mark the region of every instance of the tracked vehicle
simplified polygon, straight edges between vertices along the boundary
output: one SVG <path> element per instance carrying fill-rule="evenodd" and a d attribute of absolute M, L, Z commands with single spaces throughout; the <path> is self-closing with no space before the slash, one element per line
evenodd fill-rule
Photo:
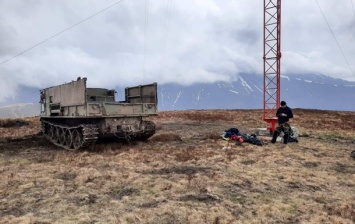
<path fill-rule="evenodd" d="M 99 139 L 113 137 L 130 140 L 145 140 L 152 136 L 155 132 L 155 125 L 152 121 L 146 120 L 147 117 L 157 115 L 157 83 L 125 88 L 125 101 L 115 101 L 115 90 L 111 90 L 102 88 L 86 88 L 86 78 L 78 78 L 76 81 L 40 90 L 40 97 L 41 111 L 40 116 L 43 134 L 52 142 L 56 145 L 69 150 L 75 150 L 93 145 Z"/>

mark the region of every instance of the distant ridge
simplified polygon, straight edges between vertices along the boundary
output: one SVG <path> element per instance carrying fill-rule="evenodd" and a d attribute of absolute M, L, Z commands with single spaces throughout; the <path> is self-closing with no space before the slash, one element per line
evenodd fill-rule
<path fill-rule="evenodd" d="M 0 118 L 21 118 L 31 116 L 38 116 L 39 114 L 39 105 L 32 103 L 16 103 L 18 104 L 14 104 L 0 107 Z"/>
<path fill-rule="evenodd" d="M 263 108 L 263 76 L 254 74 L 241 74 L 232 82 L 219 82 L 207 84 L 201 83 L 185 86 L 173 83 L 169 84 L 158 84 L 158 111 L 199 109 L 259 109 Z M 355 111 L 355 82 L 348 81 L 317 74 L 299 75 L 281 75 L 281 98 L 286 101 L 291 108 L 297 108 L 341 111 Z M 35 116 L 39 114 L 40 108 L 38 102 L 38 88 L 21 87 L 16 97 L 9 97 L 7 101 L 0 104 L 0 118 L 12 117 Z M 116 86 L 118 100 L 124 100 L 124 87 Z"/>
<path fill-rule="evenodd" d="M 174 84 L 158 85 L 159 89 L 159 110 L 166 110 L 204 109 L 258 109 L 263 108 L 263 76 L 252 74 L 242 74 L 233 82 L 220 82 L 209 84 L 196 84 L 189 86 L 185 86 Z M 281 78 L 281 100 L 285 100 L 291 108 L 298 108 L 326 110 L 355 111 L 355 103 L 353 103 L 355 96 L 355 82 L 338 79 L 322 75 L 308 74 L 310 75 L 293 75 L 287 76 L 283 75 Z"/>

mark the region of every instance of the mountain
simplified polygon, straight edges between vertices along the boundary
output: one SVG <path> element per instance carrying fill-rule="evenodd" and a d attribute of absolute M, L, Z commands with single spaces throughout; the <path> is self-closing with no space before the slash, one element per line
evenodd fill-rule
<path fill-rule="evenodd" d="M 243 74 L 238 77 L 236 81 L 229 83 L 221 82 L 210 84 L 196 84 L 189 86 L 183 86 L 176 84 L 167 84 L 159 87 L 159 110 L 166 110 L 205 109 L 259 109 L 263 107 L 263 77 L 251 74 Z M 285 100 L 291 108 L 304 108 L 330 110 L 334 110 L 355 111 L 355 103 L 353 103 L 355 93 L 355 83 L 340 79 L 336 79 L 322 75 L 293 75 L 281 77 L 281 100 Z"/>
<path fill-rule="evenodd" d="M 20 86 L 17 91 L 16 96 L 10 96 L 6 95 L 6 99 L 4 102 L 0 102 L 0 107 L 18 104 L 29 103 L 38 104 L 39 102 L 39 89 L 31 87 L 24 86 Z"/>
<path fill-rule="evenodd" d="M 204 109 L 259 109 L 263 107 L 263 77 L 259 75 L 249 74 L 241 74 L 235 81 L 228 83 L 224 82 L 220 82 L 208 84 L 196 84 L 188 86 L 184 86 L 177 84 L 168 84 L 158 85 L 158 107 L 160 111 L 171 110 Z M 355 103 L 353 103 L 355 95 L 355 82 L 338 79 L 322 75 L 308 74 L 310 75 L 299 75 L 294 74 L 281 77 L 281 100 L 285 100 L 291 108 L 303 108 L 327 110 L 355 111 Z M 33 116 L 39 114 L 38 95 L 38 89 L 25 87 L 21 87 L 17 97 L 11 98 L 4 103 L 0 104 L 0 117 Z M 118 99 L 123 101 L 124 95 L 124 88 L 117 86 Z"/>
<path fill-rule="evenodd" d="M 1 106 L 0 109 L 0 118 L 15 118 L 31 116 L 38 116 L 40 107 L 38 103 L 37 104 L 31 103 L 17 103 L 19 104 L 14 104 L 6 106 Z"/>

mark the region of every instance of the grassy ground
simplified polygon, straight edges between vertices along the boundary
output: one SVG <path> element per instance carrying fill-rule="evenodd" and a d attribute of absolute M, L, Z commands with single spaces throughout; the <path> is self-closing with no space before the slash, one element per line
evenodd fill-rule
<path fill-rule="evenodd" d="M 146 142 L 126 143 L 113 142 L 98 144 L 88 150 L 82 150 L 75 153 L 63 150 L 52 145 L 38 133 L 40 126 L 38 118 L 26 118 L 24 123 L 13 125 L 6 125 L 8 121 L 2 120 L 0 130 L 0 223 L 166 223 L 351 223 L 355 222 L 355 161 L 349 156 L 351 151 L 355 149 L 355 113 L 295 109 L 293 125 L 298 127 L 301 133 L 300 142 L 284 145 L 280 143 L 257 146 L 246 143 L 238 145 L 229 142 L 230 150 L 221 149 L 229 143 L 221 140 L 220 136 L 226 128 L 237 127 L 243 132 L 252 132 L 254 127 L 262 127 L 261 110 L 230 110 L 180 111 L 160 112 L 158 117 L 153 118 L 158 128 L 157 133 Z"/>

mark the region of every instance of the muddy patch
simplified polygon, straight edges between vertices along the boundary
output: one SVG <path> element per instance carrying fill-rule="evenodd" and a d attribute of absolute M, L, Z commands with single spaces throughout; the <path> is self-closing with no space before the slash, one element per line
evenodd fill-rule
<path fill-rule="evenodd" d="M 206 173 L 210 171 L 211 169 L 212 168 L 204 167 L 186 166 L 182 166 L 178 167 L 173 167 L 169 168 L 157 169 L 146 171 L 140 172 L 144 174 L 162 175 L 177 174 L 181 174 L 192 175 L 198 173 Z"/>
<path fill-rule="evenodd" d="M 252 186 L 252 182 L 249 180 L 245 180 L 241 182 L 235 182 L 230 184 L 229 189 L 230 190 L 232 191 L 237 190 L 250 190 Z"/>
<path fill-rule="evenodd" d="M 31 155 L 30 154 L 29 158 L 32 162 L 37 163 L 47 163 L 52 162 L 55 158 L 55 154 L 53 153 L 35 153 Z"/>
<path fill-rule="evenodd" d="M 158 200 L 155 200 L 147 202 L 140 204 L 138 204 L 137 207 L 144 208 L 153 208 L 157 207 L 162 204 L 167 202 L 167 200 L 163 200 L 159 201 Z"/>
<path fill-rule="evenodd" d="M 77 176 L 77 174 L 72 172 L 63 172 L 65 173 L 61 173 L 56 176 L 57 179 L 60 179 L 65 181 L 69 181 L 75 179 Z"/>
<path fill-rule="evenodd" d="M 324 190 L 326 187 L 324 186 L 320 186 L 308 184 L 305 184 L 305 185 L 299 182 L 286 182 L 286 187 L 294 190 L 307 191 L 313 192 L 320 191 Z"/>
<path fill-rule="evenodd" d="M 355 222 L 355 204 L 344 204 L 342 205 L 332 205 L 334 206 L 326 205 L 324 206 L 324 210 L 330 215 L 338 216 L 343 218 L 348 219 L 354 222 Z"/>
<path fill-rule="evenodd" d="M 241 161 L 242 164 L 247 165 L 251 165 L 257 162 L 258 161 L 252 160 L 245 160 Z"/>
<path fill-rule="evenodd" d="M 29 125 L 29 122 L 22 119 L 6 119 L 2 120 L 1 118 L 0 123 L 0 127 L 5 128 L 20 127 Z"/>
<path fill-rule="evenodd" d="M 9 155 L 9 156 L 18 154 L 18 153 L 31 150 L 32 151 L 43 151 L 44 149 L 47 151 L 51 151 L 50 149 L 52 145 L 42 134 L 38 133 L 38 134 L 15 138 L 6 138 L 1 140 L 5 143 L 0 144 L 1 145 L 0 149 L 0 153 L 4 153 L 5 155 Z"/>
<path fill-rule="evenodd" d="M 163 133 L 161 134 L 156 134 L 152 136 L 149 140 L 151 142 L 171 142 L 175 141 L 182 142 L 182 139 L 180 135 L 169 133 Z"/>
<path fill-rule="evenodd" d="M 340 163 L 336 163 L 336 165 L 332 168 L 337 172 L 342 173 L 355 174 L 355 166 L 348 165 Z"/>
<path fill-rule="evenodd" d="M 287 182 L 287 187 L 293 189 L 300 189 L 302 186 L 302 184 L 298 182 Z"/>
<path fill-rule="evenodd" d="M 306 162 L 302 163 L 302 166 L 308 168 L 313 168 L 318 167 L 318 163 L 316 162 Z"/>
<path fill-rule="evenodd" d="M 177 200 L 182 201 L 194 201 L 206 203 L 210 203 L 219 202 L 220 200 L 217 196 L 206 194 L 198 194 L 194 195 L 186 195 L 182 196 Z"/>
<path fill-rule="evenodd" d="M 128 196 L 137 195 L 139 194 L 139 190 L 130 186 L 127 186 L 123 187 L 119 187 L 111 189 L 111 190 L 108 194 L 113 198 L 119 200 L 121 200 L 124 196 Z"/>
<path fill-rule="evenodd" d="M 0 206 L 0 217 L 7 216 L 9 215 L 17 217 L 22 216 L 27 213 L 22 209 L 23 208 L 19 205 L 14 206 L 10 207 L 12 206 L 7 207 L 9 206 L 4 207 Z"/>
<path fill-rule="evenodd" d="M 97 199 L 98 199 L 97 195 L 93 194 L 87 194 L 89 195 L 77 196 L 75 197 L 70 200 L 69 202 L 73 202 L 74 203 L 78 206 L 88 205 L 96 203 Z"/>

